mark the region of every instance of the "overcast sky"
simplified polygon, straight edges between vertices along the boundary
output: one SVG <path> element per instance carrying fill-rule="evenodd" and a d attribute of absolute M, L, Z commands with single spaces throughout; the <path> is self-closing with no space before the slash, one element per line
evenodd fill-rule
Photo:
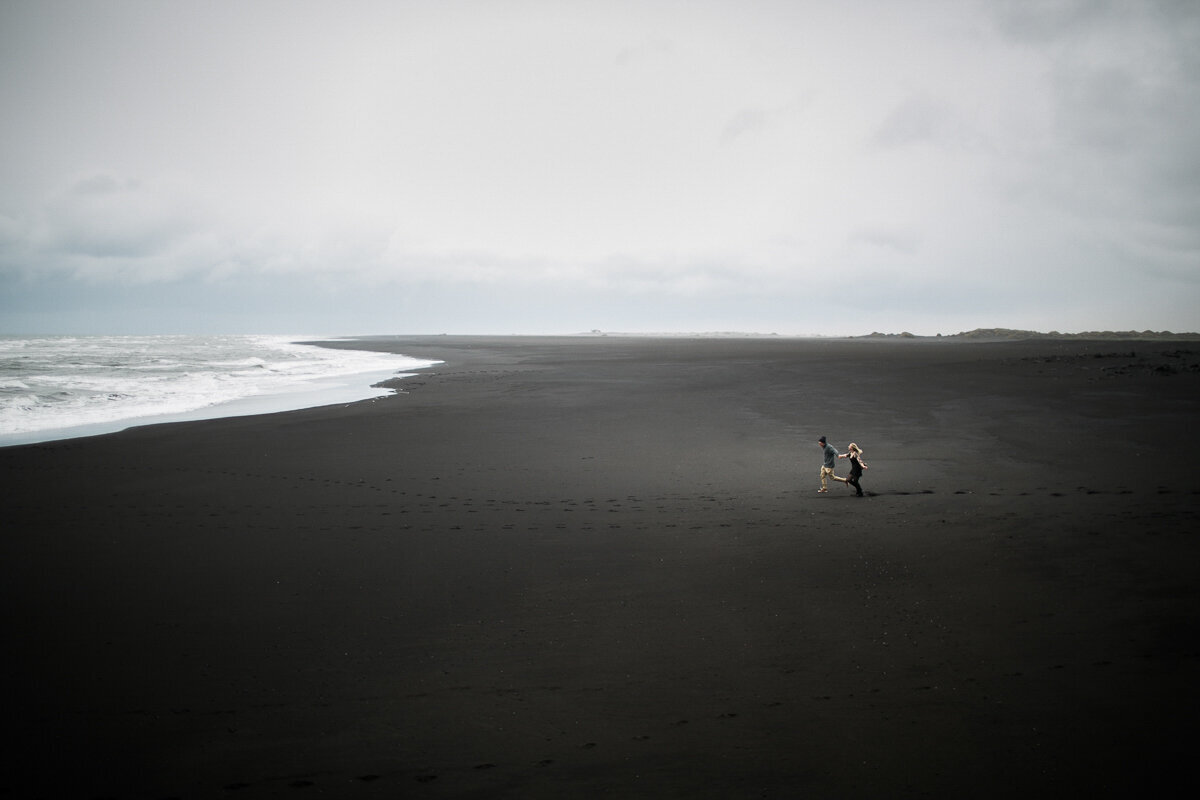
<path fill-rule="evenodd" d="M 974 328 L 1200 330 L 1200 4 L 1190 0 L 982 0 L 415 2 L 219 2 L 71 2 L 0 0 L 0 333 L 567 333 L 579 331 L 749 331 L 786 334 L 951 333 Z"/>

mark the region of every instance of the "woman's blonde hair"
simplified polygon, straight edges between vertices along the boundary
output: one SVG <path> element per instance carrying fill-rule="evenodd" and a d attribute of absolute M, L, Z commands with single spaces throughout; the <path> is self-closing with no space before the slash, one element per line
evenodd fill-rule
<path fill-rule="evenodd" d="M 853 451 L 859 455 L 863 455 L 863 452 L 856 443 L 851 442 L 848 446 L 849 450 Z"/>

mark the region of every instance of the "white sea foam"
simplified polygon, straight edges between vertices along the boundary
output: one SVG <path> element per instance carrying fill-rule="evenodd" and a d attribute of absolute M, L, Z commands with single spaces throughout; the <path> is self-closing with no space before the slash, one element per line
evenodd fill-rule
<path fill-rule="evenodd" d="M 371 384 L 437 363 L 398 355 L 295 344 L 296 336 L 124 336 L 120 337 L 0 337 L 0 446 L 119 430 L 136 424 L 260 413 L 363 400 L 390 394 L 392 390 L 372 388 Z"/>

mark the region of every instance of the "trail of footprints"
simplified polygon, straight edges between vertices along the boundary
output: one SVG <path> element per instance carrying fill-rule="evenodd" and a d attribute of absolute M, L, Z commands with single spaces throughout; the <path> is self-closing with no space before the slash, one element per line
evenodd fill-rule
<path fill-rule="evenodd" d="M 216 518 L 223 512 L 238 511 L 240 524 L 253 524 L 253 516 L 284 510 L 311 523 L 328 516 L 332 524 L 314 526 L 325 531 L 335 526 L 332 521 L 345 519 L 347 510 L 377 509 L 380 519 L 376 526 L 341 525 L 345 530 L 372 529 L 412 529 L 420 526 L 410 520 L 415 515 L 461 513 L 486 519 L 489 512 L 584 514 L 603 512 L 615 515 L 631 512 L 675 518 L 657 527 L 695 529 L 709 527 L 700 520 L 707 512 L 735 513 L 740 528 L 793 526 L 787 515 L 805 503 L 838 500 L 860 501 L 849 491 L 817 496 L 801 483 L 775 495 L 772 508 L 763 508 L 764 497 L 750 502 L 739 496 L 715 492 L 661 494 L 651 497 L 632 495 L 599 498 L 519 499 L 476 498 L 402 490 L 388 477 L 377 483 L 366 479 L 345 480 L 316 476 L 283 475 L 233 470 L 207 470 L 179 466 L 177 473 L 215 476 L 239 482 L 254 481 L 289 484 L 290 489 L 310 497 L 307 504 L 248 503 L 238 509 L 222 502 L 200 502 L 199 509 Z M 866 499 L 915 498 L 937 494 L 957 496 L 1086 498 L 1096 496 L 1200 494 L 1200 489 L 1180 489 L 1161 485 L 1134 490 L 1128 487 L 1101 488 L 1080 486 L 1070 489 L 1038 486 L 1022 490 L 997 490 L 984 487 L 935 489 L 884 488 L 866 489 Z M 569 522 L 565 517 L 549 524 L 560 531 L 576 525 L 582 530 L 621 529 L 625 524 L 619 515 L 605 522 Z M 450 530 L 515 530 L 518 526 L 512 520 L 497 524 L 465 519 L 449 526 Z M 186 510 L 182 503 L 158 505 L 142 501 L 110 504 L 109 508 L 165 509 Z M 374 494 L 379 503 L 345 502 L 359 492 L 365 498 Z M 313 490 L 338 491 L 339 498 L 316 498 Z M 145 467 L 125 466 L 117 469 L 129 473 L 146 473 Z M 525 522 L 520 528 L 539 531 L 540 524 Z M 642 531 L 649 526 L 644 520 L 633 527 Z M 717 527 L 732 528 L 732 523 L 722 521 Z M 439 476 L 430 476 L 429 482 L 441 480 Z M 196 502 L 185 507 L 197 511 Z M 301 524 L 299 528 L 312 528 L 313 524 Z"/>
<path fill-rule="evenodd" d="M 522 512 L 558 507 L 566 511 L 653 511 L 672 513 L 688 510 L 756 511 L 761 509 L 746 504 L 745 499 L 736 495 L 721 496 L 719 492 L 661 495 L 646 499 L 631 494 L 621 498 L 573 498 L 554 501 L 545 499 L 487 500 L 411 492 L 397 488 L 390 477 L 378 482 L 365 479 L 346 480 L 317 476 L 282 475 L 235 470 L 220 470 L 177 467 L 176 472 L 183 474 L 218 476 L 240 482 L 248 480 L 291 484 L 291 489 L 306 492 L 314 486 L 326 489 L 359 491 L 403 499 L 398 508 L 400 513 L 414 511 L 428 512 L 461 506 L 471 513 L 495 509 L 499 506 Z M 958 496 L 983 495 L 994 497 L 1027 497 L 1031 496 L 1072 497 L 1145 494 L 1164 495 L 1200 495 L 1200 487 L 1190 489 L 1160 485 L 1136 490 L 1125 486 L 1102 488 L 1080 486 L 1070 489 L 1039 486 L 1020 490 L 997 490 L 984 487 L 935 489 L 879 487 L 865 489 L 867 497 L 879 498 L 950 494 Z M 799 500 L 808 499 L 813 493 L 805 483 L 799 482 L 775 495 L 774 499 L 791 507 Z M 144 467 L 126 465 L 115 468 L 121 472 L 146 474 L 155 470 Z M 834 488 L 822 501 L 840 497 L 853 497 L 852 492 Z M 367 505 L 338 502 L 338 508 L 363 508 Z M 328 507 L 330 500 L 313 503 L 312 508 Z M 90 474 L 92 467 L 78 466 L 77 471 Z M 441 476 L 429 476 L 428 481 L 440 481 Z M 60 472 L 65 467 L 56 464 L 53 469 Z M 259 504 L 254 507 L 267 509 L 273 506 Z M 296 509 L 297 505 L 289 504 L 287 508 Z"/>

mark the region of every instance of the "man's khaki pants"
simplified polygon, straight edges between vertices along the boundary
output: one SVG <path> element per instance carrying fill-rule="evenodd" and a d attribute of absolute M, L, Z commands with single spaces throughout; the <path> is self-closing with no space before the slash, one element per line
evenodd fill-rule
<path fill-rule="evenodd" d="M 826 467 L 822 466 L 820 474 L 821 490 L 827 490 L 827 479 L 831 478 L 834 480 L 840 480 L 834 473 L 834 468 Z"/>

